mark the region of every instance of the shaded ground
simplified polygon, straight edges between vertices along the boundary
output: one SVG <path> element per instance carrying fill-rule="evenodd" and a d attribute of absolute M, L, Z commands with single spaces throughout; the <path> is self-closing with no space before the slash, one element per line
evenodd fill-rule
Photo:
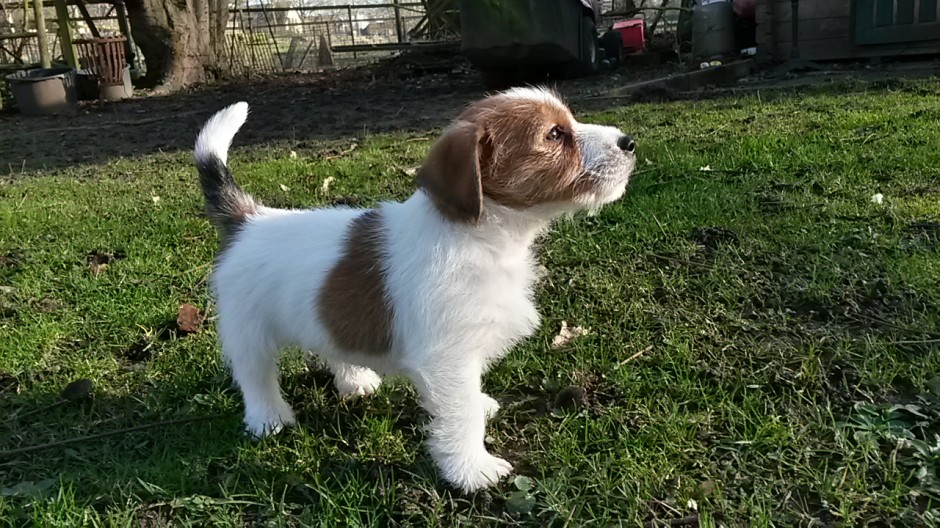
<path fill-rule="evenodd" d="M 382 132 L 427 130 L 445 125 L 465 104 L 486 94 L 478 74 L 457 57 L 448 73 L 415 71 L 414 64 L 406 59 L 388 61 L 374 66 L 314 74 L 281 76 L 209 86 L 168 96 L 153 96 L 143 91 L 134 99 L 117 103 L 83 103 L 77 115 L 54 117 L 25 117 L 10 109 L 0 113 L 0 175 L 12 176 L 30 169 L 48 169 L 78 164 L 99 163 L 118 158 L 191 149 L 196 132 L 210 115 L 227 104 L 245 100 L 252 106 L 251 118 L 237 139 L 240 145 L 317 142 Z M 604 93 L 629 85 L 674 74 L 681 70 L 678 64 L 626 65 L 615 71 L 586 78 L 545 82 L 562 93 L 576 111 L 597 111 L 618 103 L 667 101 L 682 98 L 705 98 L 737 96 L 744 92 L 775 89 L 802 90 L 854 78 L 883 83 L 928 76 L 940 70 L 940 62 L 916 62 L 877 66 L 836 65 L 823 72 L 805 76 L 775 76 L 768 70 L 742 80 L 735 86 L 718 90 L 706 89 L 691 93 L 678 93 L 651 88 L 629 96 L 608 97 Z"/>
<path fill-rule="evenodd" d="M 248 101 L 252 108 L 249 122 L 239 136 L 239 144 L 247 145 L 285 141 L 328 140 L 377 132 L 423 130 L 444 125 L 467 103 L 486 93 L 477 74 L 456 61 L 452 72 L 412 75 L 407 70 L 395 71 L 381 66 L 305 75 L 282 76 L 247 82 L 235 82 L 167 96 L 142 97 L 127 101 L 108 104 L 85 103 L 78 115 L 57 117 L 25 117 L 11 111 L 0 114 L 0 173 L 20 173 L 23 169 L 62 166 L 81 163 L 98 163 L 114 158 L 191 149 L 197 131 L 210 115 L 225 105 L 242 100 Z M 568 97 L 578 99 L 621 84 L 660 76 L 672 70 L 672 66 L 635 67 L 589 78 L 551 83 Z"/>

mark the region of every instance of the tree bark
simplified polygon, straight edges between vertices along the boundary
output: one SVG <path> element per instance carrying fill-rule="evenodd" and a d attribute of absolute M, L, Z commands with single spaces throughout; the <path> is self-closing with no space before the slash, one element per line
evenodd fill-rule
<path fill-rule="evenodd" d="M 227 0 L 125 0 L 133 36 L 145 59 L 147 72 L 142 82 L 145 86 L 154 87 L 159 91 L 171 91 L 202 82 L 221 73 L 220 65 L 224 41 L 224 31 L 227 20 Z"/>

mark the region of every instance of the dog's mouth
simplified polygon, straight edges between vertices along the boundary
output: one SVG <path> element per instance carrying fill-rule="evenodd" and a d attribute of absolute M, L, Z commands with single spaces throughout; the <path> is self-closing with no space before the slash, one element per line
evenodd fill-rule
<path fill-rule="evenodd" d="M 582 177 L 588 184 L 586 188 L 590 189 L 577 201 L 590 210 L 594 211 L 604 205 L 617 200 L 623 196 L 629 184 L 632 175 L 634 171 L 635 159 L 632 155 L 625 155 L 619 152 L 605 157 L 584 170 Z"/>
<path fill-rule="evenodd" d="M 635 157 L 628 155 L 619 154 L 607 157 L 584 169 L 584 177 L 588 178 L 592 181 L 605 184 L 629 182 L 635 167 Z"/>

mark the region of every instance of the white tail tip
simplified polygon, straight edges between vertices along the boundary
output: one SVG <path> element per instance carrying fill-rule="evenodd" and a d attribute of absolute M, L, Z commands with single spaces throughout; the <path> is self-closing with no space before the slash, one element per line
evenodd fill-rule
<path fill-rule="evenodd" d="M 227 163 L 227 154 L 234 136 L 247 119 L 249 105 L 245 102 L 239 102 L 229 106 L 213 115 L 204 126 L 198 136 L 195 148 L 195 157 L 198 162 L 205 162 L 214 157 L 220 159 L 223 163 Z"/>

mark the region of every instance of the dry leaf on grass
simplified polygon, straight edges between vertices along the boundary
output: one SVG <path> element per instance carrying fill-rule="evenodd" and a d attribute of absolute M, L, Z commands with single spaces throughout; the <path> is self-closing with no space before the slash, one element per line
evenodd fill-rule
<path fill-rule="evenodd" d="M 180 332 L 187 334 L 195 333 L 200 331 L 204 318 L 197 307 L 190 304 L 184 304 L 179 307 L 177 325 Z"/>
<path fill-rule="evenodd" d="M 330 176 L 325 179 L 322 184 L 321 189 L 323 193 L 327 193 L 329 190 L 330 184 L 334 181 L 334 177 Z"/>
<path fill-rule="evenodd" d="M 88 254 L 86 258 L 92 273 L 96 276 L 106 269 L 106 268 L 111 262 L 125 258 L 123 251 L 117 250 L 112 253 L 102 252 L 95 250 Z"/>
<path fill-rule="evenodd" d="M 562 321 L 560 331 L 552 340 L 552 348 L 557 349 L 566 345 L 576 338 L 590 333 L 591 329 L 578 326 L 569 327 L 566 321 Z"/>

